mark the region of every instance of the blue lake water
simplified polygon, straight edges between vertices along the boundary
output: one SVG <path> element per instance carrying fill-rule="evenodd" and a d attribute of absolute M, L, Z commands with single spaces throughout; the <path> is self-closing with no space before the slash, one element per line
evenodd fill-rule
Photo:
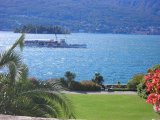
<path fill-rule="evenodd" d="M 112 83 L 116 84 L 118 80 L 122 83 L 126 83 L 134 74 L 141 73 L 146 73 L 147 69 L 152 66 L 160 63 L 160 36 L 136 35 L 126 35 L 104 34 L 78 33 L 72 33 L 74 34 L 63 36 L 65 35 L 58 35 L 58 38 L 66 38 L 67 43 L 76 43 L 80 44 L 84 43 L 87 44 L 87 49 L 65 48 L 35 48 L 25 47 L 22 55 L 24 62 L 28 65 L 29 69 L 29 76 L 33 76 L 38 78 L 44 80 L 51 78 L 56 78 L 63 77 L 66 71 L 71 71 L 76 73 L 76 80 L 90 80 L 97 71 L 102 74 L 105 80 L 105 83 L 111 84 Z M 0 32 L 0 47 L 4 49 L 13 43 L 21 34 L 16 34 L 12 32 Z M 54 38 L 54 35 L 48 34 L 26 34 L 26 39 L 50 39 Z"/>

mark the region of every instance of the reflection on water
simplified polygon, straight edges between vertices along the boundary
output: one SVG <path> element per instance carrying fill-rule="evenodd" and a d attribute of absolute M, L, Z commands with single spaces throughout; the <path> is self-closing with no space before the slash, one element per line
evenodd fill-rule
<path fill-rule="evenodd" d="M 133 35 L 124 35 L 102 34 L 91 34 L 79 33 L 75 33 L 70 35 L 67 35 L 66 39 L 67 43 L 73 43 L 83 44 L 83 43 L 87 44 L 88 49 L 79 48 L 81 49 L 69 48 L 35 48 L 25 47 L 23 53 L 23 57 L 24 61 L 29 67 L 30 72 L 30 76 L 34 76 L 40 79 L 44 80 L 49 78 L 53 78 L 62 77 L 66 71 L 71 71 L 77 73 L 77 80 L 90 80 L 95 72 L 100 72 L 104 77 L 106 83 L 117 83 L 117 81 L 121 81 L 121 83 L 126 83 L 134 74 L 139 73 L 145 73 L 147 69 L 155 64 L 160 63 L 160 36 Z M 0 50 L 4 49 L 13 43 L 21 34 L 15 34 L 11 32 L 0 32 Z M 33 35 L 35 34 L 27 34 L 25 38 L 31 39 L 38 38 L 45 39 L 49 39 L 54 37 L 54 35 L 48 34 L 43 35 L 41 34 Z M 62 35 L 58 35 L 59 38 L 66 38 Z"/>

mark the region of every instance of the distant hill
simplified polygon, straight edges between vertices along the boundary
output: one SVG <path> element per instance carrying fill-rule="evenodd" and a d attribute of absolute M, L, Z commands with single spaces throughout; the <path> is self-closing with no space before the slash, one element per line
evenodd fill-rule
<path fill-rule="evenodd" d="M 3 30 L 14 29 L 19 26 L 27 24 L 46 25 L 58 25 L 67 27 L 71 29 L 71 31 L 88 32 L 94 32 L 117 33 L 127 33 L 150 34 L 160 34 L 160 0 L 0 0 L 0 29 Z"/>

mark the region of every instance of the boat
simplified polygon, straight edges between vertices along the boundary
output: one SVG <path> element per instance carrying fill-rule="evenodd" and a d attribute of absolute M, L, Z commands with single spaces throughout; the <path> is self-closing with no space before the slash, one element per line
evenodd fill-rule
<path fill-rule="evenodd" d="M 25 46 L 34 47 L 44 47 L 59 48 L 87 48 L 87 45 L 85 44 L 70 44 L 66 43 L 65 39 L 60 39 L 60 41 L 52 39 L 48 40 L 44 39 L 46 40 L 42 39 L 35 39 L 37 40 L 33 39 L 35 40 L 29 39 L 31 40 L 25 40 Z"/>

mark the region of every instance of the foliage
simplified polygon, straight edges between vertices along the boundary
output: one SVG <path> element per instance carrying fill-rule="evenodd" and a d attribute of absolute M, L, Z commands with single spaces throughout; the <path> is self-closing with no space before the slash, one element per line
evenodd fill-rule
<path fill-rule="evenodd" d="M 156 64 L 158 65 L 154 65 L 150 70 L 149 68 L 148 73 L 151 69 L 152 70 L 160 69 L 160 64 Z"/>
<path fill-rule="evenodd" d="M 137 94 L 141 97 L 145 99 L 147 98 L 148 94 L 146 91 L 146 87 L 145 83 L 139 83 L 141 84 L 137 85 Z"/>
<path fill-rule="evenodd" d="M 94 78 L 91 80 L 97 84 L 102 86 L 104 81 L 103 76 L 99 73 L 95 73 Z"/>
<path fill-rule="evenodd" d="M 69 71 L 68 70 L 65 74 L 66 81 L 67 83 L 67 87 L 70 88 L 71 88 L 72 82 L 72 80 L 73 82 L 76 77 L 76 74 Z"/>
<path fill-rule="evenodd" d="M 128 80 L 127 87 L 131 89 L 135 89 L 136 90 L 137 89 L 137 85 L 141 83 L 142 81 L 143 83 L 144 74 L 138 74 L 134 75 L 132 79 L 129 81 Z"/>
<path fill-rule="evenodd" d="M 101 90 L 101 86 L 97 84 L 93 83 L 95 82 L 89 81 L 82 81 L 80 82 L 83 87 L 81 88 L 85 91 L 100 91 Z"/>
<path fill-rule="evenodd" d="M 45 26 L 39 25 L 41 26 L 29 24 L 27 25 L 21 26 L 20 28 L 16 28 L 14 32 L 17 33 L 35 33 L 44 34 L 42 33 L 47 34 L 69 34 L 70 32 L 68 29 L 60 27 L 61 26 Z"/>
<path fill-rule="evenodd" d="M 156 108 L 157 112 L 160 107 L 160 69 L 156 69 L 154 70 L 150 69 L 150 70 L 145 76 L 146 91 L 150 93 L 149 94 L 147 98 L 147 102 L 152 104 L 152 105 L 156 106 Z"/>
<path fill-rule="evenodd" d="M 68 84 L 64 77 L 60 78 L 59 80 L 61 83 L 62 87 L 66 90 L 68 90 Z"/>
<path fill-rule="evenodd" d="M 67 81 L 63 78 L 61 78 L 60 81 L 62 84 L 62 86 L 66 88 L 66 90 L 77 91 L 100 91 L 101 90 L 101 86 L 97 84 L 96 84 L 92 81 L 86 81 L 88 80 L 84 81 L 80 81 L 82 82 L 76 81 L 71 81 L 71 83 L 69 84 L 71 84 L 69 88 L 68 85 Z"/>
<path fill-rule="evenodd" d="M 138 85 L 137 86 L 137 92 L 139 96 L 145 99 L 146 99 L 149 93 L 149 92 L 146 91 L 146 87 L 145 80 L 144 80 Z M 148 73 L 157 69 L 160 69 L 160 64 L 156 64 L 158 65 L 154 65 L 152 68 L 148 69 Z"/>
<path fill-rule="evenodd" d="M 70 88 L 68 88 L 68 90 L 73 91 L 77 91 L 81 90 L 81 86 L 82 87 L 80 83 L 81 82 L 76 81 L 72 81 L 71 84 L 72 84 Z"/>
<path fill-rule="evenodd" d="M 126 3 L 126 0 L 100 0 L 102 1 L 96 0 L 79 0 L 81 1 L 69 0 L 64 1 L 56 0 L 45 0 L 45 5 L 39 0 L 25 0 L 23 3 L 19 0 L 0 0 L 0 13 L 5 13 L 0 15 L 0 22 L 1 24 L 0 29 L 10 29 L 10 28 L 14 29 L 21 25 L 30 24 L 47 25 L 51 26 L 56 25 L 66 26 L 70 28 L 75 32 L 81 31 L 88 32 L 116 33 L 132 33 L 140 31 L 148 33 L 148 32 L 152 32 L 156 33 L 158 31 L 160 34 L 159 24 L 160 26 L 159 19 L 159 4 L 160 4 L 159 0 L 128 0 Z"/>
<path fill-rule="evenodd" d="M 95 82 L 89 81 L 86 80 L 86 81 L 77 82 L 77 81 L 72 82 L 72 86 L 71 90 L 80 91 L 100 91 L 101 90 L 101 86 L 97 84 L 93 83 Z"/>
<path fill-rule="evenodd" d="M 69 100 L 65 95 L 60 92 L 62 89 L 59 83 L 49 84 L 44 82 L 40 82 L 34 78 L 32 78 L 28 79 L 28 71 L 27 67 L 22 61 L 20 55 L 16 53 L 14 49 L 19 45 L 21 49 L 22 47 L 23 49 L 24 34 L 22 34 L 22 35 L 15 43 L 12 47 L 3 53 L 0 54 L 0 68 L 4 67 L 8 68 L 8 72 L 0 74 L 0 114 L 20 115 L 42 117 L 53 117 L 70 118 L 74 117 L 74 114 L 72 110 L 72 105 Z"/>
<path fill-rule="evenodd" d="M 121 83 L 122 82 L 118 81 L 117 84 L 117 85 L 120 89 L 121 86 Z"/>

